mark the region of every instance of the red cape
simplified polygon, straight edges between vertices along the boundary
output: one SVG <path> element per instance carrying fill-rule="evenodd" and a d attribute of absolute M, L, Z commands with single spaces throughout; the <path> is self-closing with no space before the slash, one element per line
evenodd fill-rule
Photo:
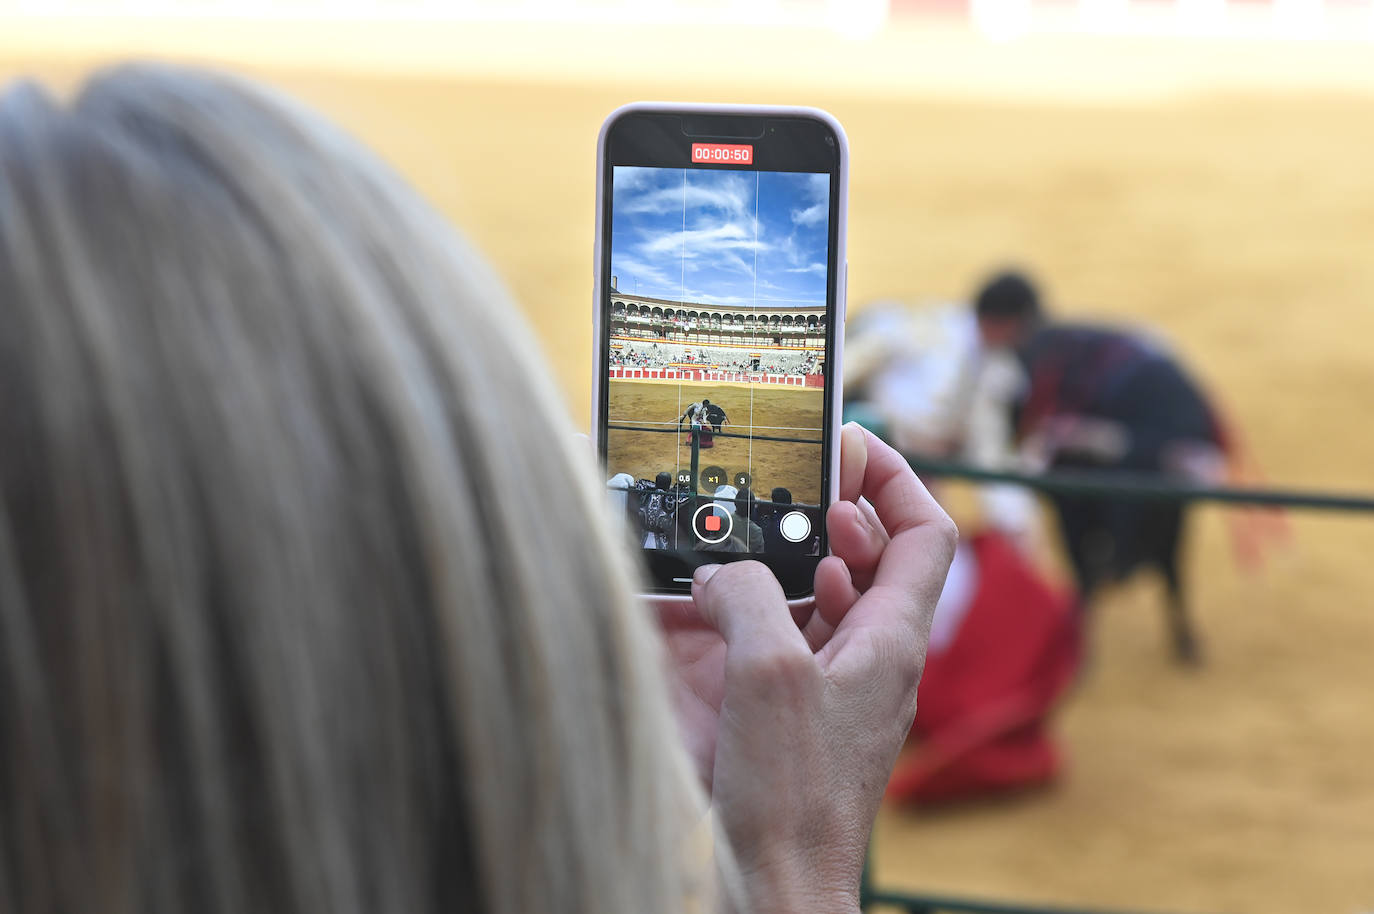
<path fill-rule="evenodd" d="M 1045 783 L 1059 774 L 1063 759 L 1047 728 L 1047 717 L 1076 674 L 1080 660 L 1080 616 L 1073 595 L 1054 590 L 1005 538 L 989 531 L 971 539 L 978 568 L 973 598 L 950 645 L 928 657 L 919 690 L 918 710 L 907 747 L 897 764 L 886 794 L 892 800 L 916 802 L 952 801 Z"/>

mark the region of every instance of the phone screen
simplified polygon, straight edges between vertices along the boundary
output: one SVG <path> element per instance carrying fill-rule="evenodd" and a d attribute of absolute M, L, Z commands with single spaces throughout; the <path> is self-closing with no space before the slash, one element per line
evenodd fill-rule
<path fill-rule="evenodd" d="M 645 550 L 657 589 L 671 592 L 689 587 L 691 567 L 706 562 L 759 558 L 772 566 L 790 595 L 809 592 L 811 571 L 825 550 L 824 513 L 829 501 L 829 369 L 834 337 L 838 150 L 821 121 L 756 119 L 742 125 L 706 118 L 706 137 L 685 118 L 670 116 L 629 131 L 638 142 L 609 143 L 603 220 L 602 447 L 608 474 L 608 496 L 625 515 L 638 546 Z M 710 137 L 713 127 L 732 136 Z"/>

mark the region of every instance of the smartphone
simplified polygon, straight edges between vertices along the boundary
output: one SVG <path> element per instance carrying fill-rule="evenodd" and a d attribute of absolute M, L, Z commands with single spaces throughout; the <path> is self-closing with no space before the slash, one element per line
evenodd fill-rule
<path fill-rule="evenodd" d="M 655 597 L 689 596 L 693 569 L 702 564 L 753 559 L 769 565 L 791 601 L 811 596 L 816 566 L 828 550 L 824 518 L 838 491 L 841 361 L 846 281 L 845 253 L 848 151 L 844 131 L 832 116 L 817 109 L 636 103 L 614 111 L 602 126 L 598 143 L 597 224 L 595 249 L 593 430 L 606 471 L 609 500 L 624 515 L 649 572 L 648 588 Z"/>

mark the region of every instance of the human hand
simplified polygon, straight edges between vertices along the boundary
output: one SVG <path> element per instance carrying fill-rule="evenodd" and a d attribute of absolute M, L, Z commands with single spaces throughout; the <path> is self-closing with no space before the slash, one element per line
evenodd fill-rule
<path fill-rule="evenodd" d="M 772 574 L 761 563 L 745 562 L 699 569 L 693 587 L 693 603 L 662 606 L 660 617 L 672 658 L 679 715 L 686 741 L 711 792 L 714 811 L 735 852 L 752 910 L 854 909 L 867 839 L 893 763 L 912 722 L 931 619 L 958 536 L 952 524 L 897 452 L 852 423 L 843 429 L 840 497 L 826 516 L 832 552 L 816 569 L 814 604 L 793 614 Z"/>

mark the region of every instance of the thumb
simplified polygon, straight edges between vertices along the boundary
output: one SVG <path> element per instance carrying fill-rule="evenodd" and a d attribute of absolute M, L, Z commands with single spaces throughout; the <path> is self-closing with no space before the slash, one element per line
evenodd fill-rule
<path fill-rule="evenodd" d="M 727 668 L 736 660 L 759 654 L 797 653 L 810 658 L 811 651 L 792 616 L 781 587 L 771 571 L 759 562 L 746 561 L 722 565 L 699 566 L 693 578 L 692 591 L 693 599 L 704 620 L 718 632 L 727 644 Z"/>

